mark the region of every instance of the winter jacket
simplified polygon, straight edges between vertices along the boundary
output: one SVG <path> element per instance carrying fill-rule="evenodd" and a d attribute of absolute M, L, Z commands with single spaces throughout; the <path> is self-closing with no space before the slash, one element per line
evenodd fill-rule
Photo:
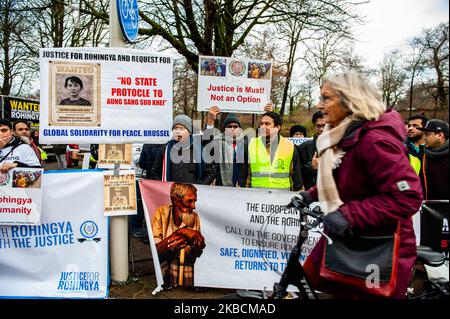
<path fill-rule="evenodd" d="M 317 150 L 316 147 L 316 142 L 317 136 L 313 140 L 309 140 L 299 145 L 298 148 L 300 160 L 301 175 L 303 179 L 305 190 L 307 190 L 312 187 L 316 185 L 317 170 L 312 167 L 312 160 Z"/>
<path fill-rule="evenodd" d="M 419 210 L 422 200 L 422 192 L 419 178 L 413 170 L 409 162 L 407 150 L 403 144 L 406 134 L 401 117 L 396 111 L 389 110 L 376 121 L 365 121 L 356 126 L 351 125 L 339 145 L 346 153 L 339 167 L 332 172 L 341 198 L 344 203 L 339 209 L 355 233 L 363 235 L 383 235 L 392 232 L 400 221 L 400 235 L 399 264 L 396 289 L 393 298 L 404 298 L 416 257 L 416 241 L 411 217 Z M 337 296 L 347 298 L 361 298 L 370 297 L 359 292 L 353 291 L 351 287 L 339 285 L 335 283 L 325 282 L 318 277 L 325 241 L 322 237 L 309 256 L 305 267 L 313 280 L 321 282 L 327 286 L 329 291 L 335 291 Z M 318 200 L 317 185 L 308 191 L 314 200 Z"/>
<path fill-rule="evenodd" d="M 145 170 L 145 178 L 150 179 L 151 177 L 151 173 L 154 162 L 156 158 L 159 154 L 164 145 L 158 144 L 144 144 L 142 148 L 142 149 L 139 160 L 139 166 L 144 172 Z"/>
<path fill-rule="evenodd" d="M 446 143 L 440 147 L 432 149 L 424 149 L 424 154 L 422 158 L 422 168 L 420 174 L 420 176 L 423 188 L 424 199 L 429 200 L 449 200 L 449 185 L 448 181 L 449 177 L 449 142 L 447 138 Z"/>
<path fill-rule="evenodd" d="M 16 163 L 19 165 L 16 167 L 31 167 L 38 168 L 42 167 L 36 154 L 30 145 L 26 144 L 20 139 L 14 136 L 11 141 L 6 145 L 0 149 L 0 165 L 4 163 Z"/>
<path fill-rule="evenodd" d="M 184 147 L 187 148 L 182 151 L 182 145 L 174 140 L 169 141 L 161 150 L 156 158 L 152 167 L 151 175 L 151 179 L 184 183 L 210 185 L 216 177 L 216 164 L 208 164 L 203 162 L 202 155 L 201 136 L 197 136 L 193 139 L 192 135 L 189 140 L 189 144 Z M 180 156 L 179 160 L 171 158 L 172 154 L 176 154 L 177 151 Z"/>

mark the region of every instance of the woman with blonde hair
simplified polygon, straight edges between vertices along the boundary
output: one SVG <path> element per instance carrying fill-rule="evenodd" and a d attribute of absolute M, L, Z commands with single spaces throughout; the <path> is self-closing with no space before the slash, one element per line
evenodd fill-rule
<path fill-rule="evenodd" d="M 318 200 L 325 213 L 323 220 L 325 231 L 330 237 L 336 239 L 348 236 L 366 236 L 391 234 L 398 228 L 400 236 L 398 270 L 396 276 L 396 286 L 390 298 L 405 298 L 408 284 L 416 257 L 416 243 L 411 216 L 419 210 L 422 198 L 420 181 L 408 161 L 408 153 L 403 143 L 406 137 L 403 121 L 398 112 L 386 108 L 375 88 L 359 74 L 349 72 L 331 76 L 324 79 L 317 108 L 322 111 L 326 123 L 324 131 L 317 139 L 317 146 L 319 157 L 317 185 L 306 192 L 301 192 L 300 196 L 307 205 Z M 370 289 L 360 291 L 351 285 L 336 281 L 325 281 L 320 272 L 326 241 L 323 237 L 309 256 L 305 264 L 305 269 L 318 289 L 343 298 L 367 298 L 372 296 Z"/>

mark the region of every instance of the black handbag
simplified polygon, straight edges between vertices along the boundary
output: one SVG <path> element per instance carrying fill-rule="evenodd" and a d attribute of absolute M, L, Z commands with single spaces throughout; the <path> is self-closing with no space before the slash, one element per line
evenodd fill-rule
<path fill-rule="evenodd" d="M 339 237 L 333 238 L 333 244 L 326 243 L 325 246 L 320 269 L 320 276 L 325 279 L 347 285 L 369 294 L 386 297 L 390 297 L 395 290 L 397 282 L 397 276 L 399 257 L 399 245 L 400 241 L 399 232 L 399 223 L 394 234 L 382 236 L 369 236 Z M 373 283 L 371 279 L 376 279 Z"/>

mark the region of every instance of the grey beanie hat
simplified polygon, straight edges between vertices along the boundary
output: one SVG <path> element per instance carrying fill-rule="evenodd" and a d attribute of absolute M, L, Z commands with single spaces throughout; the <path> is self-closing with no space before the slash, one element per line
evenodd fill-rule
<path fill-rule="evenodd" d="M 237 116 L 233 113 L 231 113 L 230 112 L 224 121 L 224 127 L 231 123 L 235 123 L 239 125 L 240 128 L 241 126 L 241 122 Z"/>
<path fill-rule="evenodd" d="M 184 114 L 180 114 L 182 115 L 178 115 L 174 118 L 172 128 L 172 130 L 174 126 L 179 124 L 180 125 L 184 126 L 191 134 L 192 132 L 192 119 L 186 115 Z"/>

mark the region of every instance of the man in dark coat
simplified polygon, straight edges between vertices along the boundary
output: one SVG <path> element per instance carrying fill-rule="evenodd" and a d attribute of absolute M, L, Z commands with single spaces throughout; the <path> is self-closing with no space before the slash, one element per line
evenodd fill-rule
<path fill-rule="evenodd" d="M 428 122 L 425 127 L 420 129 L 425 134 L 425 144 L 424 153 L 422 159 L 422 166 L 420 176 L 423 188 L 425 200 L 450 200 L 448 179 L 449 177 L 449 125 L 443 121 L 434 119 Z"/>
<path fill-rule="evenodd" d="M 161 150 L 154 162 L 151 173 L 151 179 L 166 181 L 172 181 L 181 183 L 210 185 L 215 180 L 216 174 L 216 164 L 212 163 L 204 163 L 202 157 L 202 153 L 201 136 L 192 137 L 192 132 L 193 128 L 192 119 L 183 114 L 175 117 L 173 123 L 172 132 L 173 130 L 173 139 L 166 144 Z"/>
<path fill-rule="evenodd" d="M 318 137 L 322 132 L 325 124 L 322 112 L 319 110 L 314 113 L 312 117 L 312 122 L 315 128 L 315 133 L 313 139 L 305 142 L 299 145 L 300 166 L 301 170 L 301 174 L 303 179 L 305 190 L 307 190 L 316 184 L 317 170 L 318 160 L 316 146 L 316 141 Z"/>

